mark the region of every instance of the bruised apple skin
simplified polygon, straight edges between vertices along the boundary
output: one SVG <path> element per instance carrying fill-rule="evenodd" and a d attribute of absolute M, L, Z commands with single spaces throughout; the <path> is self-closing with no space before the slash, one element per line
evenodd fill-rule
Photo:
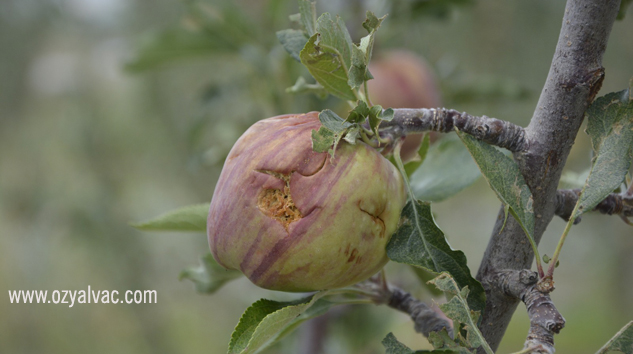
<path fill-rule="evenodd" d="M 400 214 L 407 199 L 402 179 L 396 168 L 377 151 L 363 143 L 352 145 L 342 140 L 337 147 L 334 161 L 327 154 L 312 151 L 311 132 L 321 126 L 317 111 L 300 115 L 285 115 L 261 120 L 249 128 L 234 145 L 227 158 L 213 195 L 207 223 L 208 240 L 215 260 L 225 268 L 241 270 L 254 284 L 267 289 L 294 292 L 305 292 L 343 287 L 364 280 L 379 271 L 387 261 L 385 247 L 398 225 Z"/>

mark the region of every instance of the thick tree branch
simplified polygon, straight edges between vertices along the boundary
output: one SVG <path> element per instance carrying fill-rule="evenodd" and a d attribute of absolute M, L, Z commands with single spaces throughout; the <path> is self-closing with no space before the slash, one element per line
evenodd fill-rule
<path fill-rule="evenodd" d="M 533 209 L 536 217 L 534 239 L 539 242 L 556 209 L 556 190 L 563 168 L 583 119 L 586 108 L 598 92 L 603 77 L 602 58 L 620 4 L 620 0 L 568 0 L 556 49 L 547 79 L 531 121 L 525 132 L 529 146 L 526 151 L 514 153 L 514 157 L 533 195 Z M 477 276 L 486 289 L 487 303 L 481 326 L 481 331 L 492 348 L 496 350 L 518 304 L 518 299 L 506 295 L 495 287 L 487 286 L 490 277 L 504 269 L 529 269 L 534 257 L 523 230 L 513 218 L 509 218 L 504 228 L 504 211 L 502 206 Z"/>
<path fill-rule="evenodd" d="M 465 112 L 461 113 L 455 110 L 442 108 L 430 109 L 415 109 L 401 108 L 395 110 L 393 121 L 381 123 L 381 134 L 389 137 L 391 141 L 396 141 L 398 137 L 413 133 L 431 131 L 446 133 L 452 131 L 456 128 L 490 144 L 505 148 L 513 152 L 525 151 L 528 146 L 524 128 L 509 122 L 485 116 L 473 116 Z"/>
<path fill-rule="evenodd" d="M 614 215 L 618 215 L 624 218 L 633 216 L 633 196 L 625 194 L 613 193 L 608 196 L 593 209 L 593 211 L 598 211 L 603 214 Z M 564 190 L 558 190 L 556 194 L 556 207 L 555 214 L 568 222 L 581 191 L 580 189 L 566 189 Z M 580 218 L 576 218 L 575 224 L 580 223 Z"/>

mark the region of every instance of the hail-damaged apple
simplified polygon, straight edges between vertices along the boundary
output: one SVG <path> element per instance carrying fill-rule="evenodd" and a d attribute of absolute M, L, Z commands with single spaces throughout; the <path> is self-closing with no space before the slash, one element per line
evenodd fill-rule
<path fill-rule="evenodd" d="M 321 127 L 317 111 L 300 115 L 285 115 L 261 120 L 249 128 L 234 145 L 227 158 L 213 196 L 208 217 L 207 230 L 210 247 L 215 260 L 225 268 L 241 270 L 254 284 L 267 289 L 296 292 L 311 291 L 343 287 L 366 279 L 381 269 L 387 261 L 385 247 L 398 225 L 401 210 L 407 200 L 402 178 L 397 169 L 376 150 L 361 142 L 353 145 L 343 141 L 337 146 L 334 160 L 327 154 L 312 151 L 311 132 Z"/>

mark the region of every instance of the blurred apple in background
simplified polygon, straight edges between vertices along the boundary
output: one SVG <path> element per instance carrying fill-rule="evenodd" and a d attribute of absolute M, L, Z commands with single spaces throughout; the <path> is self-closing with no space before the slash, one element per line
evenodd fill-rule
<path fill-rule="evenodd" d="M 381 105 L 386 108 L 432 108 L 441 107 L 440 91 L 433 72 L 430 66 L 423 58 L 412 52 L 403 50 L 395 50 L 381 53 L 376 53 L 369 66 L 369 70 L 375 79 L 368 81 L 369 95 L 372 103 Z M 424 134 L 414 134 L 407 137 L 401 151 L 401 156 L 404 162 L 414 159 L 420 146 Z M 431 135 L 432 141 L 435 136 Z"/>

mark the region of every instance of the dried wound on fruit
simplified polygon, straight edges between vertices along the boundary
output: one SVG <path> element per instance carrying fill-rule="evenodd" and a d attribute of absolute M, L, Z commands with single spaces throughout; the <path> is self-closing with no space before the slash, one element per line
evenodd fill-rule
<path fill-rule="evenodd" d="M 226 268 L 239 269 L 256 285 L 269 289 L 285 291 L 310 291 L 343 287 L 365 279 L 379 271 L 387 261 L 385 248 L 390 236 L 396 230 L 401 210 L 407 200 L 402 179 L 395 167 L 374 149 L 362 143 L 352 145 L 342 141 L 337 148 L 336 157 L 330 162 L 327 153 L 317 153 L 312 150 L 311 132 L 321 127 L 317 111 L 306 114 L 274 117 L 257 122 L 242 135 L 229 154 L 215 189 L 207 223 L 209 243 L 214 258 Z"/>

